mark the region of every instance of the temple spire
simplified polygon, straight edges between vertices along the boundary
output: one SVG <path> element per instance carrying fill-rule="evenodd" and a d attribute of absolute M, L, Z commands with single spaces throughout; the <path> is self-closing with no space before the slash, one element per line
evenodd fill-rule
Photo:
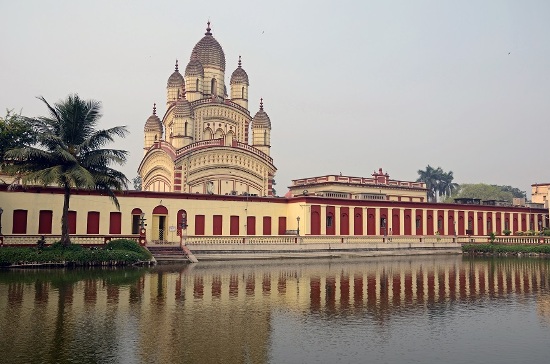
<path fill-rule="evenodd" d="M 210 22 L 208 19 L 206 31 L 205 35 L 212 35 L 210 26 Z"/>
<path fill-rule="evenodd" d="M 175 71 L 178 72 L 179 71 L 178 64 L 178 60 L 176 59 L 175 67 Z"/>
<path fill-rule="evenodd" d="M 238 67 L 239 68 L 241 68 L 242 64 L 241 60 L 241 56 L 239 54 Z"/>
<path fill-rule="evenodd" d="M 263 98 L 261 98 L 260 101 L 260 110 L 263 111 Z"/>
<path fill-rule="evenodd" d="M 154 103 L 153 110 L 153 115 L 156 115 L 156 103 Z"/>

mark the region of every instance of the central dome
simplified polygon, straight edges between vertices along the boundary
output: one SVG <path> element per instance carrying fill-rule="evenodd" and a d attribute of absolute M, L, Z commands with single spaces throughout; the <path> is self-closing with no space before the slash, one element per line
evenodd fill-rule
<path fill-rule="evenodd" d="M 207 32 L 206 32 L 204 37 L 197 43 L 193 49 L 192 54 L 196 54 L 196 56 L 204 68 L 211 67 L 224 71 L 226 63 L 225 59 L 225 55 L 221 46 L 218 42 L 212 35 L 210 26 L 210 22 L 208 22 Z M 191 61 L 193 57 L 192 55 Z"/>

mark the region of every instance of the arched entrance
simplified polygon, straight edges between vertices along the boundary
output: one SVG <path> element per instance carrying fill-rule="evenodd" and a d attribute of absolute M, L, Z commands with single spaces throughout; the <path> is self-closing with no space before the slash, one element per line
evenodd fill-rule
<path fill-rule="evenodd" d="M 152 238 L 153 242 L 157 241 L 161 242 L 166 241 L 167 237 L 167 223 L 168 211 L 166 207 L 161 205 L 157 205 L 153 210 L 152 215 Z"/>

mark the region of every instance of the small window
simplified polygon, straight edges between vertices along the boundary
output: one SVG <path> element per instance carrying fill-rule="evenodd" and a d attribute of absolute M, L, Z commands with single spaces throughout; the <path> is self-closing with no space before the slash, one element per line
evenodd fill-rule
<path fill-rule="evenodd" d="M 384 217 L 380 219 L 380 226 L 383 228 L 387 227 L 386 226 L 387 221 L 386 218 L 384 218 Z"/>
<path fill-rule="evenodd" d="M 468 222 L 468 230 L 472 230 L 473 228 L 473 223 L 472 219 L 469 219 Z"/>
<path fill-rule="evenodd" d="M 437 226 L 438 226 L 438 230 L 441 230 L 443 226 L 442 219 L 438 219 Z"/>
<path fill-rule="evenodd" d="M 420 229 L 421 225 L 421 220 L 422 219 L 418 218 L 416 220 L 416 229 Z"/>
<path fill-rule="evenodd" d="M 326 217 L 326 226 L 328 227 L 332 227 L 333 223 L 333 217 L 334 216 L 330 215 Z"/>

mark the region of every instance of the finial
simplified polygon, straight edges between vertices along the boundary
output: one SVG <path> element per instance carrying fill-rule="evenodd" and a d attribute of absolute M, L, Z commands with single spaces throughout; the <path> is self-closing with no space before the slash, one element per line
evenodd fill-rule
<path fill-rule="evenodd" d="M 175 67 L 175 71 L 178 72 L 179 71 L 178 66 L 178 60 L 176 59 Z"/>
<path fill-rule="evenodd" d="M 241 57 L 239 54 L 238 68 L 241 68 L 242 63 L 241 62 Z"/>
<path fill-rule="evenodd" d="M 205 35 L 212 35 L 210 26 L 210 22 L 208 19 L 207 25 L 207 29 L 206 27 L 207 33 L 206 31 Z"/>
<path fill-rule="evenodd" d="M 261 98 L 260 101 L 260 110 L 263 111 L 263 98 Z"/>
<path fill-rule="evenodd" d="M 156 115 L 156 103 L 154 103 L 153 110 L 153 115 Z"/>

